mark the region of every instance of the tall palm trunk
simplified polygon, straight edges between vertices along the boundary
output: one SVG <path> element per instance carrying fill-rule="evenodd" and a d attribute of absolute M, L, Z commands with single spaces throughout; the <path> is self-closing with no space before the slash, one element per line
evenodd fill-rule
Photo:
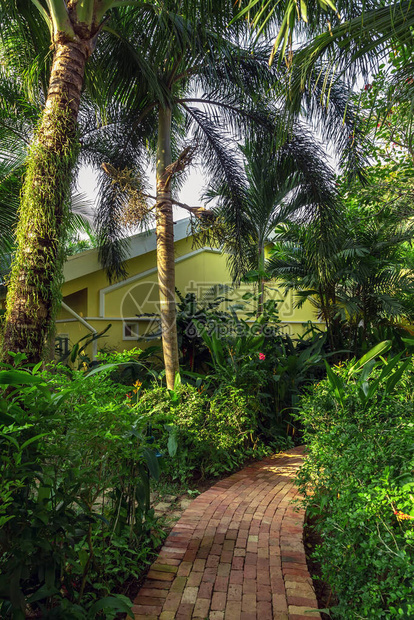
<path fill-rule="evenodd" d="M 76 124 L 86 61 L 90 52 L 89 41 L 72 40 L 55 42 L 55 51 L 46 105 L 27 159 L 27 169 L 22 194 L 17 231 L 18 250 L 14 259 L 8 288 L 7 307 L 2 343 L 3 358 L 10 361 L 9 352 L 25 352 L 30 362 L 37 362 L 42 358 L 53 324 L 60 296 L 64 250 L 63 246 L 72 168 L 75 162 L 78 149 Z"/>
<path fill-rule="evenodd" d="M 263 314 L 264 308 L 265 284 L 264 278 L 265 254 L 264 244 L 260 239 L 259 243 L 258 254 L 258 269 L 259 273 L 258 278 L 258 292 L 257 313 L 257 317 L 259 317 Z"/>
<path fill-rule="evenodd" d="M 166 374 L 167 388 L 173 389 L 176 374 L 179 370 L 176 317 L 174 243 L 173 214 L 171 195 L 171 170 L 167 168 L 172 164 L 171 149 L 171 122 L 172 116 L 171 109 L 160 106 L 159 111 L 156 180 L 157 187 L 156 202 L 157 261 L 163 352 Z"/>

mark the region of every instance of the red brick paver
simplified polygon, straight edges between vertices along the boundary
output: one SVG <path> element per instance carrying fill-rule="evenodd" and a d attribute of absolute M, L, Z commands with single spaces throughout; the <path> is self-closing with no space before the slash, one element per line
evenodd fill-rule
<path fill-rule="evenodd" d="M 316 599 L 307 567 L 302 537 L 304 512 L 291 502 L 300 497 L 294 483 L 294 477 L 303 460 L 303 448 L 295 448 L 286 452 L 255 463 L 218 483 L 193 501 L 173 528 L 134 602 L 135 619 L 184 620 L 194 618 L 216 620 L 321 620 Z"/>

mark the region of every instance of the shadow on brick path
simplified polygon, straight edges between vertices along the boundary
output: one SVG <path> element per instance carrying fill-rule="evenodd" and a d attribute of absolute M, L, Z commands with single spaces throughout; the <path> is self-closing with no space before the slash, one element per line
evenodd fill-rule
<path fill-rule="evenodd" d="M 169 535 L 135 600 L 133 609 L 136 620 L 185 620 L 193 618 L 216 620 L 314 620 L 320 617 L 311 579 L 307 569 L 302 537 L 304 512 L 291 502 L 300 497 L 294 483 L 295 476 L 303 461 L 303 448 L 299 447 L 254 463 L 218 483 L 196 498 L 185 511 Z"/>

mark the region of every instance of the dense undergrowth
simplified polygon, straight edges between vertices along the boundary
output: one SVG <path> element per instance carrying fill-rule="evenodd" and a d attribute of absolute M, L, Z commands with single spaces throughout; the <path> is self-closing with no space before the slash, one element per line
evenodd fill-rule
<path fill-rule="evenodd" d="M 272 448 L 266 445 L 258 433 L 257 417 L 250 399 L 245 396 L 242 390 L 229 386 L 224 387 L 218 392 L 210 396 L 189 385 L 180 385 L 174 392 L 175 399 L 163 388 L 157 388 L 144 394 L 135 409 L 148 420 L 161 452 L 169 454 L 169 458 L 164 459 L 163 467 L 166 474 L 173 479 L 184 481 L 192 477 L 210 478 L 233 471 L 239 467 L 249 458 L 260 458 L 271 452 Z"/>
<path fill-rule="evenodd" d="M 322 566 L 322 578 L 330 584 L 338 602 L 330 613 L 337 619 L 414 618 L 414 594 L 412 588 L 414 576 L 414 437 L 413 404 L 414 370 L 411 360 L 401 363 L 400 356 L 376 361 L 369 355 L 359 363 L 352 362 L 329 372 L 328 378 L 312 388 L 310 394 L 302 400 L 300 416 L 309 453 L 299 479 L 306 496 L 305 502 L 309 514 L 316 518 L 316 527 L 323 539 L 316 555 Z"/>
<path fill-rule="evenodd" d="M 150 506 L 150 482 L 162 476 L 166 481 L 212 478 L 234 471 L 250 458 L 258 458 L 289 443 L 289 439 L 279 434 L 270 442 L 262 429 L 266 417 L 260 414 L 257 398 L 260 382 L 247 390 L 245 381 L 260 375 L 259 369 L 265 355 L 253 350 L 244 361 L 240 351 L 237 363 L 250 369 L 231 382 L 215 380 L 211 374 L 203 383 L 198 376 L 194 385 L 183 383 L 178 375 L 174 391 L 163 388 L 163 374 L 148 362 L 148 354 L 137 351 L 102 355 L 98 365 L 90 365 L 82 358 L 77 369 L 61 364 L 48 366 L 26 364 L 24 356 L 14 355 L 14 366 L 3 364 L 0 374 L 0 473 L 2 480 L 0 491 L 0 614 L 2 618 L 40 617 L 61 620 L 75 619 L 114 618 L 119 613 L 128 613 L 132 605 L 127 595 L 131 579 L 138 579 L 152 560 L 154 551 L 165 535 Z"/>
<path fill-rule="evenodd" d="M 156 358 L 157 350 L 101 354 L 97 362 L 89 363 L 80 346 L 67 364 L 29 366 L 21 355 L 14 356 L 14 365 L 0 368 L 0 616 L 6 618 L 38 617 L 57 620 L 111 618 L 130 609 L 129 586 L 144 573 L 165 533 L 150 504 L 150 481 L 186 484 L 229 474 L 247 461 L 293 445 L 292 428 L 309 446 L 310 454 L 300 478 L 303 487 L 311 483 L 314 490 L 306 499 L 309 512 L 318 516 L 324 546 L 319 552 L 324 574 L 339 599 L 336 618 L 408 618 L 414 611 L 414 602 L 410 587 L 413 572 L 414 511 L 413 507 L 414 425 L 412 419 L 413 367 L 404 352 L 378 363 L 374 360 L 392 344 L 381 345 L 357 363 L 351 362 L 332 371 L 325 361 L 331 357 L 324 334 L 317 332 L 295 341 L 274 330 L 265 334 L 249 330 L 236 334 L 231 329 L 224 339 L 211 332 L 201 333 L 196 346 L 209 353 L 203 372 L 183 368 L 172 391 L 164 388 L 164 373 Z M 302 411 L 296 423 L 293 416 L 302 393 L 312 382 L 315 386 L 302 401 Z"/>
<path fill-rule="evenodd" d="M 145 420 L 136 414 L 126 396 L 127 388 L 110 380 L 107 371 L 85 377 L 83 372 L 60 367 L 47 371 L 23 365 L 19 368 L 4 368 L 0 373 L 0 384 L 3 389 L 0 414 L 0 552 L 0 617 L 16 619 L 30 617 L 77 619 L 101 617 L 112 618 L 120 611 L 128 611 L 131 603 L 125 595 L 130 577 L 138 577 L 150 559 L 152 550 L 162 541 L 163 532 L 156 522 L 149 502 L 150 478 L 159 476 L 158 458 Z"/>

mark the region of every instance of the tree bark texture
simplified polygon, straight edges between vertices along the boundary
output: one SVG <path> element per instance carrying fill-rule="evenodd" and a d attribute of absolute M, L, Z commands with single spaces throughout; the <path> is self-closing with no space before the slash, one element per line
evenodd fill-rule
<path fill-rule="evenodd" d="M 69 195 L 72 170 L 78 153 L 77 120 L 86 61 L 90 53 L 90 41 L 62 41 L 56 40 L 55 51 L 47 99 L 41 120 L 28 155 L 16 234 L 18 245 L 10 276 L 7 299 L 7 307 L 2 345 L 3 359 L 13 361 L 7 352 L 24 352 L 30 362 L 36 363 L 41 360 L 51 331 L 61 294 L 66 216 L 68 212 Z"/>
<path fill-rule="evenodd" d="M 265 292 L 264 279 L 263 272 L 264 274 L 265 257 L 265 253 L 264 245 L 260 240 L 258 251 L 258 268 L 259 274 L 257 284 L 258 282 L 258 292 L 257 315 L 258 319 L 263 313 L 264 309 L 264 298 Z"/>
<path fill-rule="evenodd" d="M 168 169 L 172 162 L 171 151 L 171 109 L 159 106 L 159 126 L 157 152 L 157 167 L 156 220 L 157 248 L 157 263 L 163 350 L 167 387 L 173 390 L 176 374 L 179 370 L 178 348 L 176 318 L 174 244 L 173 213 L 171 197 L 171 173 Z"/>

